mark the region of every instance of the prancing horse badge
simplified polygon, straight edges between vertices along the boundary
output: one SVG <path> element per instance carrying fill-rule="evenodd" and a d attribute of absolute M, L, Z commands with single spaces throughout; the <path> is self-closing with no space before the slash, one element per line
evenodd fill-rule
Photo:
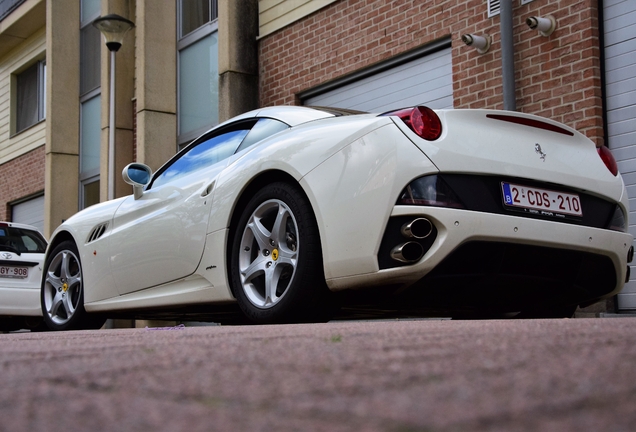
<path fill-rule="evenodd" d="M 541 147 L 540 144 L 536 143 L 535 146 L 535 152 L 540 155 L 540 159 L 544 162 L 547 155 L 547 154 L 543 152 Z"/>

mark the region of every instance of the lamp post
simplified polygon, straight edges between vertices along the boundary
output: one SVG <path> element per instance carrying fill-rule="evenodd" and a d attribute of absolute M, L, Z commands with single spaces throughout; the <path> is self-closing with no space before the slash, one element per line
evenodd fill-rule
<path fill-rule="evenodd" d="M 120 49 L 125 34 L 135 25 L 132 21 L 115 14 L 111 14 L 95 19 L 92 24 L 103 34 L 106 45 L 110 52 L 110 92 L 109 115 L 109 133 L 108 156 L 108 200 L 114 199 L 115 195 L 115 95 L 115 53 Z"/>

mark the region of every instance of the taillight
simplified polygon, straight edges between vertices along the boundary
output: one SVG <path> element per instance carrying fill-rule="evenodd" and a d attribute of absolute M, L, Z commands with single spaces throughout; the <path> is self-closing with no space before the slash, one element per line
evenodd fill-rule
<path fill-rule="evenodd" d="M 441 121 L 435 112 L 430 108 L 422 106 L 415 107 L 403 109 L 381 114 L 384 116 L 397 116 L 412 130 L 419 136 L 424 139 L 431 141 L 438 139 L 442 133 L 442 126 Z"/>
<path fill-rule="evenodd" d="M 609 149 L 604 146 L 600 146 L 602 147 L 597 147 L 597 151 L 600 157 L 608 169 L 614 176 L 618 176 L 618 168 L 617 163 Z"/>

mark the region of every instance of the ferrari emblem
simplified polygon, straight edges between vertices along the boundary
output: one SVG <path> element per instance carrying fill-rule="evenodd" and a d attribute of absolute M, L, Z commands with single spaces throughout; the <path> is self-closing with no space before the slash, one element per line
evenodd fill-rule
<path fill-rule="evenodd" d="M 273 249 L 272 254 L 272 258 L 275 262 L 277 260 L 279 256 L 279 252 L 278 249 Z"/>
<path fill-rule="evenodd" d="M 66 283 L 65 282 L 62 286 L 62 290 L 65 292 L 69 291 L 68 290 L 68 284 Z"/>
<path fill-rule="evenodd" d="M 543 152 L 541 147 L 540 144 L 536 143 L 535 146 L 535 152 L 540 155 L 540 159 L 544 162 L 547 155 L 547 154 Z"/>

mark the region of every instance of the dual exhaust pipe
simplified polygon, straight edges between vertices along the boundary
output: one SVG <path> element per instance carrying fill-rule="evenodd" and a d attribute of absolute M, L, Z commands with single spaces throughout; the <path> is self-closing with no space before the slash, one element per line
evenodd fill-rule
<path fill-rule="evenodd" d="M 420 260 L 423 256 L 425 252 L 423 247 L 418 241 L 410 240 L 396 246 L 392 249 L 390 254 L 392 259 L 404 263 L 412 263 Z M 417 218 L 404 224 L 401 228 L 401 235 L 407 239 L 423 240 L 433 232 L 433 225 L 427 218 Z"/>

